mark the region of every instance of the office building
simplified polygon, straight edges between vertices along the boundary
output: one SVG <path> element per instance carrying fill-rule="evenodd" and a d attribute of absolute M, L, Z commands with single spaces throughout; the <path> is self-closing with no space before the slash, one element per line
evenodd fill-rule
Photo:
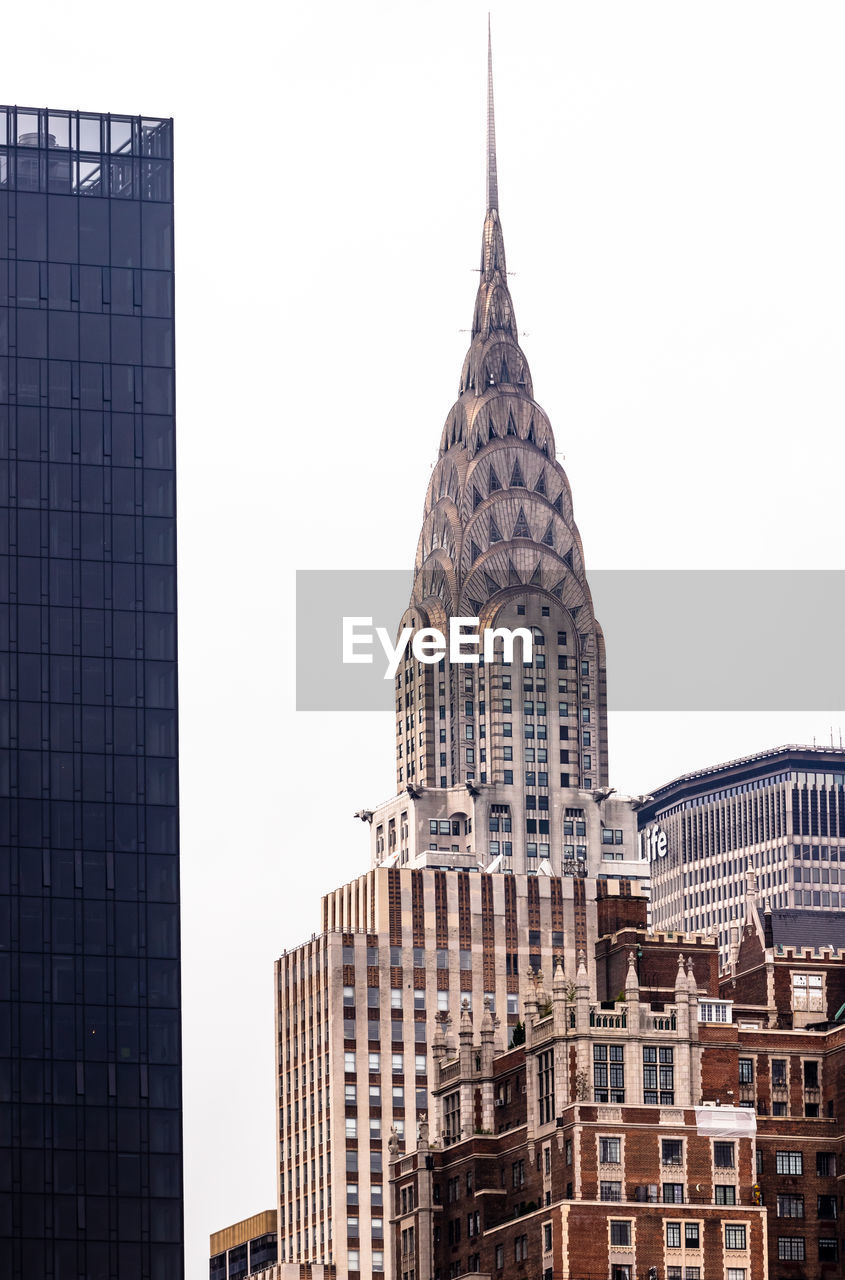
<path fill-rule="evenodd" d="M 387 1168 L 391 1145 L 414 1144 L 418 1121 L 428 1112 L 435 1025 L 457 1025 L 463 1004 L 498 1020 L 502 1049 L 520 1021 L 521 976 L 530 968 L 550 973 L 558 957 L 574 977 L 578 950 L 591 946 L 606 917 L 644 920 L 649 875 L 638 858 L 634 807 L 607 785 L 605 644 L 592 607 L 568 481 L 557 459 L 551 424 L 533 396 L 530 371 L 519 342 L 507 277 L 498 199 L 491 67 L 488 54 L 487 208 L 470 345 L 426 495 L 411 601 L 400 625 L 447 629 L 452 617 L 478 617 L 483 628 L 529 628 L 533 651 L 498 649 L 492 660 L 473 666 L 449 660 L 424 665 L 409 652 L 396 675 L 396 770 L 399 793 L 387 803 L 359 814 L 371 831 L 371 870 L 322 899 L 319 935 L 283 955 L 276 966 L 278 1050 L 279 1275 L 298 1265 L 334 1264 L 344 1277 L 391 1275 Z"/>
<path fill-rule="evenodd" d="M 0 109 L 0 521 L 3 613 L 0 640 L 0 948 L 3 1225 L 0 1231 L 0 1273 L 11 1280 L 130 1277 L 175 1280 L 182 1276 L 182 1206 L 175 560 L 172 125 L 168 119 L 12 107 Z"/>
<path fill-rule="evenodd" d="M 242 1280 L 246 1277 L 264 1272 L 277 1261 L 277 1211 L 267 1210 L 213 1234 L 210 1239 L 210 1280 Z"/>
<path fill-rule="evenodd" d="M 845 909 L 845 752 L 842 748 L 785 746 L 688 774 L 658 788 L 638 812 L 642 860 L 651 868 L 652 918 L 655 928 L 705 931 L 717 937 L 722 964 L 728 963 L 732 939 L 747 913 L 748 872 L 753 872 L 754 892 L 774 910 L 803 907 L 826 913 Z"/>

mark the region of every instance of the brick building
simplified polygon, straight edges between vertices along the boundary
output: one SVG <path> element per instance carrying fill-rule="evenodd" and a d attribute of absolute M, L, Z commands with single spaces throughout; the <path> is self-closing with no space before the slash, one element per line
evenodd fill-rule
<path fill-rule="evenodd" d="M 716 941 L 699 937 L 646 937 L 630 926 L 595 943 L 596 990 L 628 942 L 624 988 L 612 1002 L 592 999 L 589 972 L 594 962 L 582 955 L 573 981 L 557 966 L 551 992 L 544 991 L 542 975 L 531 975 L 525 997 L 525 1044 L 506 1049 L 493 1015 L 462 1012 L 456 1042 L 442 1023 L 434 1036 L 435 1075 L 431 1124 L 421 1124 L 416 1152 L 396 1153 L 391 1164 L 395 1274 L 405 1280 L 442 1280 L 477 1272 L 490 1277 L 541 1277 L 545 1280 L 633 1280 L 653 1273 L 660 1280 L 829 1280 L 842 1274 L 840 1229 L 845 1091 L 845 1026 L 833 1021 L 844 964 L 839 951 L 814 956 L 829 1003 L 815 1013 L 824 1030 L 768 1028 L 759 1014 L 754 975 L 760 960 L 749 933 L 738 949 L 734 974 L 717 979 L 711 960 Z M 637 941 L 651 952 L 659 1000 L 637 980 Z M 795 950 L 775 947 L 774 970 L 795 971 Z M 676 974 L 669 994 L 666 971 Z"/>

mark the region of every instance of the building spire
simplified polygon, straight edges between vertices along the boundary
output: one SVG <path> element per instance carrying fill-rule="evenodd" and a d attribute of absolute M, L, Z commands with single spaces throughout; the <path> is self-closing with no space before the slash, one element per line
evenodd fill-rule
<path fill-rule="evenodd" d="M 498 195 L 494 105 L 492 58 L 491 29 L 490 16 L 488 12 L 488 74 L 487 97 L 487 211 L 498 209 Z"/>

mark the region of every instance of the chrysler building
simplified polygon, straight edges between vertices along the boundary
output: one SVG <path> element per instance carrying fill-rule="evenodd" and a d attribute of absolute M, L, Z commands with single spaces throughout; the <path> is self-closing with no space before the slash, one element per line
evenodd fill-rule
<path fill-rule="evenodd" d="M 508 283 L 498 197 L 491 65 L 488 45 L 487 205 L 471 341 L 425 499 L 411 599 L 399 627 L 449 629 L 450 618 L 478 618 L 480 628 L 532 629 L 531 663 L 519 646 L 485 664 L 423 664 L 409 654 L 396 671 L 396 796 L 358 815 L 371 826 L 371 868 L 321 899 L 320 932 L 276 962 L 279 1276 L 332 1264 L 342 1276 L 390 1276 L 388 1172 L 390 1157 L 414 1146 L 419 1121 L 430 1111 L 434 1045 L 449 1043 L 462 1018 L 482 1015 L 502 1048 L 519 1021 L 525 977 L 561 965 L 570 982 L 618 898 L 647 896 L 647 868 L 639 861 L 633 805 L 608 787 L 604 641 L 595 618 L 567 478 L 556 458 L 552 427 L 534 397 L 530 372 L 520 344 Z"/>

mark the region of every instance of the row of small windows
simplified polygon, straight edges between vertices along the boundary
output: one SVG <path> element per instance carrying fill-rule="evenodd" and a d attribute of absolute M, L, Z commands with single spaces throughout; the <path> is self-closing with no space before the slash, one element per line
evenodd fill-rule
<path fill-rule="evenodd" d="M 806 1242 L 804 1237 L 778 1237 L 778 1259 L 784 1261 L 806 1261 Z M 838 1243 L 835 1237 L 820 1237 L 817 1242 L 818 1258 L 819 1262 L 838 1262 Z"/>
<path fill-rule="evenodd" d="M 619 1248 L 632 1248 L 632 1220 L 615 1220 L 611 1219 L 609 1224 L 611 1246 Z M 747 1246 L 746 1224 L 737 1223 L 725 1223 L 724 1228 L 724 1241 L 726 1250 L 745 1250 Z M 667 1234 L 668 1228 L 674 1224 L 667 1224 Z M 727 1276 L 731 1276 L 730 1269 Z M 742 1271 L 743 1278 L 746 1273 Z M 697 1224 L 688 1224 L 692 1226 Z"/>
<path fill-rule="evenodd" d="M 395 1053 L 390 1055 L 384 1055 L 385 1065 L 390 1057 L 390 1071 L 393 1075 L 404 1074 L 404 1053 Z M 382 1065 L 382 1053 L 369 1051 L 367 1055 L 367 1068 L 370 1075 L 381 1073 Z M 356 1075 L 359 1071 L 355 1050 L 344 1051 L 344 1070 L 347 1075 Z M 418 1053 L 413 1056 L 416 1076 L 422 1076 L 426 1074 L 426 1055 Z"/>
<path fill-rule="evenodd" d="M 835 773 L 781 772 L 777 774 L 753 780 L 691 798 L 678 805 L 664 811 L 661 816 L 665 817 L 680 810 L 704 806 L 737 796 L 747 794 L 766 789 L 788 782 L 801 786 L 822 787 L 842 787 L 845 783 L 845 773 Z"/>

